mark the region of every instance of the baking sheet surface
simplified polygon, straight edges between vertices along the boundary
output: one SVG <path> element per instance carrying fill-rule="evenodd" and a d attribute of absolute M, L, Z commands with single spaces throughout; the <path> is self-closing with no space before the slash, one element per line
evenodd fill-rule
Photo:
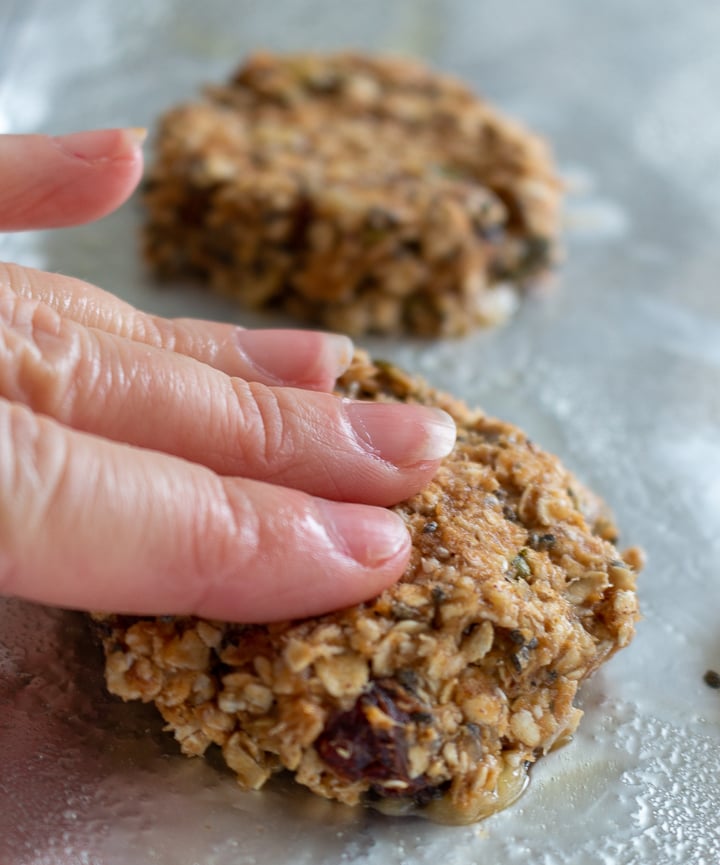
<path fill-rule="evenodd" d="M 720 115 L 720 5 L 708 3 L 555 0 L 549 5 L 520 0 L 366 0 L 362 3 L 298 0 L 269 3 L 232 0 L 129 2 L 98 0 L 6 2 L 0 4 L 0 131 L 68 132 L 85 126 L 152 125 L 161 110 L 196 93 L 201 82 L 223 79 L 249 50 L 353 47 L 413 53 L 459 75 L 553 140 L 567 185 L 567 261 L 553 287 L 523 303 L 517 316 L 502 329 L 474 334 L 459 342 L 365 341 L 371 351 L 426 374 L 435 384 L 520 425 L 608 500 L 617 514 L 625 544 L 642 544 L 650 559 L 639 583 L 644 618 L 633 645 L 610 662 L 581 693 L 586 716 L 574 741 L 533 768 L 529 790 L 515 806 L 475 826 L 454 828 L 380 816 L 327 803 L 278 781 L 261 793 L 243 793 L 218 763 L 182 758 L 150 707 L 120 704 L 104 695 L 98 651 L 86 634 L 83 617 L 9 600 L 0 602 L 0 864 L 5 865 L 194 865 L 326 865 L 525 864 L 552 865 L 707 865 L 720 861 L 720 694 L 702 683 L 706 669 L 720 670 Z M 139 262 L 136 236 L 142 215 L 135 200 L 101 223 L 67 231 L 0 236 L 0 258 L 86 278 L 153 312 L 268 324 L 268 317 L 247 314 L 190 286 L 158 290 Z"/>

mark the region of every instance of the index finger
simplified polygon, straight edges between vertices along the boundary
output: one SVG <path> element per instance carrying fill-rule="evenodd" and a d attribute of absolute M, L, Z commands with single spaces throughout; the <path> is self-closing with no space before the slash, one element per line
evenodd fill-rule
<path fill-rule="evenodd" d="M 66 227 L 95 220 L 113 211 L 126 200 L 138 184 L 142 171 L 141 145 L 146 133 L 141 129 L 103 129 L 55 137 L 47 135 L 0 135 L 0 231 Z"/>

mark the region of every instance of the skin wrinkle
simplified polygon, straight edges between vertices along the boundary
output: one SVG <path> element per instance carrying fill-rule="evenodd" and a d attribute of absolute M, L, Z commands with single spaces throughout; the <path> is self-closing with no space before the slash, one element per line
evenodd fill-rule
<path fill-rule="evenodd" d="M 332 471 L 332 466 L 336 465 L 343 458 L 337 449 L 328 449 L 329 457 L 320 467 L 322 476 L 326 490 L 324 498 L 331 500 L 340 501 L 348 497 L 343 494 L 343 490 L 336 478 L 336 474 Z M 361 470 L 357 474 L 364 477 L 366 473 Z"/>
<path fill-rule="evenodd" d="M 49 446 L 55 459 L 56 469 L 54 477 L 48 484 L 47 474 L 43 471 L 43 485 L 46 496 L 42 516 L 37 531 L 37 536 L 42 538 L 44 526 L 65 527 L 71 530 L 73 525 L 68 525 L 67 503 L 77 503 L 78 511 L 73 517 L 90 521 L 94 518 L 95 512 L 94 503 L 97 499 L 99 469 L 94 461 L 83 460 L 83 471 L 79 474 L 75 469 L 77 455 L 71 443 L 54 429 L 48 432 L 46 427 L 45 434 L 40 436 L 40 444 Z M 86 562 L 78 563 L 78 572 L 86 573 Z M 89 551 L 83 550 L 85 556 Z M 58 514 L 62 515 L 58 521 Z M 91 571 L 86 575 L 91 576 Z"/>
<path fill-rule="evenodd" d="M 112 309 L 106 311 L 99 307 L 91 297 L 85 296 L 81 296 L 71 301 L 67 300 L 64 303 L 64 308 L 63 313 L 66 318 L 71 319 L 77 318 L 84 322 L 87 322 L 87 326 L 96 328 L 104 331 L 112 329 L 107 326 L 113 321 L 115 315 Z"/>
<path fill-rule="evenodd" d="M 302 457 L 298 449 L 297 434 L 293 434 L 292 429 L 301 429 L 309 441 L 317 442 L 319 437 L 310 422 L 311 412 L 307 417 L 303 413 L 303 405 L 297 400 L 289 401 L 281 400 L 282 389 L 276 390 L 262 386 L 251 385 L 251 391 L 257 394 L 256 398 L 263 421 L 267 449 L 264 455 L 267 468 L 267 479 L 271 481 L 278 476 L 284 477 L 287 471 L 302 463 Z M 274 464 L 278 467 L 274 470 L 270 469 Z"/>
<path fill-rule="evenodd" d="M 33 403 L 40 386 L 46 377 L 47 369 L 43 362 L 38 348 L 30 341 L 19 336 L 16 331 L 9 329 L 4 324 L 0 324 L 0 395 L 18 403 Z"/>
<path fill-rule="evenodd" d="M 191 357 L 202 357 L 198 362 L 214 367 L 217 359 L 230 341 L 226 338 L 222 342 L 210 337 L 182 319 L 165 320 L 159 317 L 145 314 L 133 309 L 128 314 L 120 310 L 113 320 L 113 326 L 105 329 L 138 342 L 148 344 L 157 348 Z M 238 346 L 232 348 L 241 360 L 252 365 L 244 351 Z"/>
<path fill-rule="evenodd" d="M 263 463 L 262 476 L 265 481 L 283 483 L 288 472 L 296 468 L 298 457 L 293 434 L 288 432 L 290 418 L 296 419 L 296 426 L 301 429 L 307 429 L 309 437 L 316 443 L 322 443 L 326 449 L 327 458 L 313 468 L 317 480 L 319 467 L 323 477 L 332 480 L 332 489 L 324 492 L 324 498 L 342 498 L 340 485 L 336 480 L 332 467 L 342 463 L 347 457 L 347 449 L 340 444 L 355 445 L 354 452 L 365 455 L 367 449 L 360 446 L 344 414 L 338 412 L 333 419 L 339 422 L 341 433 L 345 434 L 344 440 L 338 438 L 338 446 L 332 445 L 335 439 L 332 435 L 329 442 L 325 442 L 325 430 L 312 428 L 309 423 L 314 414 L 307 411 L 307 416 L 303 416 L 304 406 L 296 401 L 281 403 L 278 392 L 264 385 L 249 383 L 247 387 L 257 411 L 258 422 L 247 428 L 247 438 L 253 442 L 259 441 L 258 429 L 262 429 L 262 453 Z M 371 484 L 374 476 L 373 467 L 363 462 L 354 470 Z M 397 468 L 378 458 L 384 469 L 397 473 Z M 256 460 L 260 451 L 253 449 L 253 454 Z"/>
<path fill-rule="evenodd" d="M 91 396 L 97 388 L 98 380 L 102 374 L 97 359 L 97 352 L 92 351 L 93 335 L 90 330 L 68 328 L 58 315 L 55 319 L 56 329 L 46 328 L 41 318 L 49 308 L 42 304 L 34 321 L 33 342 L 40 354 L 40 365 L 44 372 L 45 386 L 30 403 L 39 410 L 64 422 L 72 422 L 80 388 Z M 26 379 L 30 379 L 35 372 L 31 366 L 26 372 Z"/>
<path fill-rule="evenodd" d="M 89 335 L 87 343 L 89 349 L 84 370 L 90 370 L 90 376 L 82 383 L 83 403 L 87 412 L 90 408 L 90 414 L 83 426 L 89 430 L 94 427 L 96 418 L 103 417 L 102 425 L 107 427 L 109 412 L 114 409 L 118 424 L 122 426 L 127 405 L 131 398 L 144 425 L 153 411 L 162 417 L 161 406 L 163 401 L 170 398 L 175 390 L 173 378 L 165 376 L 162 367 L 152 367 L 152 357 L 137 350 L 133 344 L 123 338 L 117 339 L 108 338 L 107 332 L 91 328 L 85 328 L 80 331 Z M 80 426 L 80 419 L 76 417 L 75 424 Z M 142 345 L 138 344 L 137 348 L 142 350 Z"/>
<path fill-rule="evenodd" d="M 177 346 L 177 337 L 170 323 L 148 316 L 133 311 L 126 326 L 122 326 L 126 323 L 121 319 L 120 322 L 114 321 L 114 331 L 121 335 L 126 336 L 137 341 L 147 343 L 155 347 L 174 352 Z"/>
<path fill-rule="evenodd" d="M 32 297 L 31 288 L 31 282 L 28 270 L 14 263 L 0 262 L 0 290 L 3 295 L 7 293 L 14 295 L 30 298 Z"/>
<path fill-rule="evenodd" d="M 109 466 L 105 457 L 104 482 L 105 488 L 100 499 L 97 499 L 98 492 L 91 500 L 78 501 L 78 489 L 73 490 L 74 499 L 68 493 L 68 498 L 55 506 L 58 511 L 62 503 L 65 516 L 61 515 L 61 523 L 56 531 L 61 531 L 63 537 L 67 537 L 68 521 L 72 524 L 79 520 L 81 525 L 90 526 L 96 518 L 92 512 L 97 509 L 98 513 L 105 512 L 107 519 L 115 519 L 119 508 L 122 519 L 128 519 L 132 516 L 135 524 L 128 523 L 124 531 L 125 545 L 140 542 L 140 549 L 144 550 L 144 566 L 153 575 L 153 579 L 168 586 L 168 597 L 173 597 L 172 591 L 177 596 L 177 586 L 172 586 L 173 570 L 171 564 L 173 556 L 177 556 L 176 561 L 183 562 L 182 554 L 176 549 L 172 551 L 172 531 L 181 531 L 180 546 L 184 548 L 187 538 L 183 526 L 187 527 L 192 516 L 179 512 L 180 525 L 174 524 L 170 526 L 171 534 L 167 537 L 160 527 L 164 521 L 160 514 L 160 523 L 155 522 L 156 529 L 159 528 L 160 535 L 155 531 L 151 537 L 144 541 L 136 535 L 145 531 L 145 526 L 151 524 L 154 518 L 143 510 L 143 485 L 137 485 L 125 493 L 130 498 L 123 503 L 118 502 L 118 495 L 123 498 L 122 489 L 127 489 L 128 478 L 122 467 L 124 463 L 131 455 L 131 450 L 116 451 Z M 284 586 L 284 581 L 289 575 L 285 562 L 286 555 L 283 551 L 283 545 L 278 545 L 278 537 L 288 538 L 293 537 L 298 548 L 298 556 L 306 558 L 299 572 L 301 582 L 304 577 L 318 579 L 318 585 L 326 585 L 330 577 L 328 562 L 338 553 L 330 551 L 330 559 L 326 561 L 316 570 L 312 562 L 327 556 L 327 551 L 313 549 L 313 538 L 299 537 L 303 532 L 293 522 L 292 508 L 289 503 L 303 503 L 297 515 L 298 522 L 302 523 L 304 519 L 303 508 L 307 507 L 307 499 L 302 499 L 286 490 L 277 491 L 282 507 L 271 509 L 267 516 L 271 519 L 267 531 L 263 531 L 262 536 L 267 545 L 263 554 L 260 540 L 255 542 L 256 553 L 255 559 L 261 572 L 267 573 L 269 578 L 278 586 Z M 243 604 L 252 603 L 244 600 L 246 588 L 237 589 L 238 569 L 246 572 L 247 552 L 236 548 L 227 554 L 232 557 L 228 566 L 223 565 L 220 557 L 214 560 L 220 563 L 215 579 L 219 581 L 225 579 L 229 581 L 225 586 L 225 596 L 232 600 L 232 588 L 235 583 L 236 590 L 241 592 L 240 599 Z M 217 525 L 218 512 L 210 507 L 206 520 L 213 525 L 215 534 L 208 538 L 205 526 L 200 524 L 197 531 L 197 556 L 202 552 L 207 557 L 208 549 L 212 550 L 212 544 L 225 537 L 224 532 L 229 530 Z M 89 441 L 78 439 L 74 447 L 80 461 L 75 467 L 77 471 L 75 483 L 83 482 L 87 467 L 80 455 L 85 452 L 95 467 L 93 474 L 97 477 L 99 453 L 94 457 L 94 451 L 86 451 Z M 199 503 L 204 498 L 201 484 L 199 488 L 194 487 L 199 476 L 194 474 L 195 480 L 192 487 L 170 492 L 169 501 L 193 501 Z M 103 556 L 86 543 L 85 549 L 90 551 L 87 568 L 102 566 Z M 331 591 L 339 591 L 345 580 L 351 580 L 351 573 L 345 574 L 348 565 L 338 560 L 337 570 L 344 575 Z M 274 611 L 273 603 L 278 599 L 272 597 L 262 604 L 268 615 L 273 615 Z M 247 508 L 246 507 L 242 528 L 233 526 L 232 530 L 235 535 L 240 531 L 248 532 Z M 305 597 L 305 591 L 299 588 L 300 596 L 295 606 L 302 602 L 304 610 L 309 599 Z M 81 595 L 77 586 L 68 600 L 75 605 Z M 156 603 L 158 598 L 163 598 L 157 581 L 152 593 Z M 171 543 L 170 558 L 163 554 L 163 544 Z M 87 338 L 91 340 L 102 338 L 103 334 L 94 332 L 88 333 Z M 106 526 L 101 537 L 96 541 L 107 546 L 107 540 L 103 541 L 102 537 L 108 538 Z M 152 473 L 153 486 L 165 474 L 164 470 L 160 475 Z M 140 372 L 145 370 L 149 375 L 153 372 L 141 363 L 136 369 Z M 133 514 L 133 502 L 140 505 L 140 511 Z M 260 387 L 259 391 L 275 396 L 270 390 Z M 292 603 L 292 598 L 284 596 L 283 603 Z M 167 473 L 167 480 L 173 487 L 173 477 Z M 240 560 L 240 569 L 233 566 L 232 562 Z M 210 548 L 202 544 L 203 537 L 210 543 Z M 315 541 L 321 541 L 324 548 L 327 541 L 316 537 Z M 72 562 L 66 562 L 65 567 L 73 567 Z M 263 501 L 258 501 L 257 507 L 263 507 Z M 134 603 L 132 594 L 128 601 Z M 224 610 L 224 606 L 220 605 L 217 609 Z M 113 511 L 108 512 L 108 503 Z M 47 551 L 43 551 L 41 556 L 47 555 Z M 88 539 L 92 541 L 92 532 Z M 151 350 L 147 349 L 148 354 L 152 354 Z M 55 434 L 60 434 L 58 427 Z M 279 513 L 276 519 L 275 510 Z M 245 533 L 245 544 L 248 537 Z M 235 546 L 231 538 L 229 542 Z M 223 590 L 219 587 L 218 592 Z"/>
<path fill-rule="evenodd" d="M 20 473 L 22 464 L 16 452 L 16 441 L 26 443 L 29 437 L 25 435 L 18 435 L 16 430 L 17 420 L 13 417 L 13 406 L 0 397 L 0 593 L 9 593 L 17 573 L 17 565 L 12 554 L 12 543 L 17 537 L 13 521 L 16 517 L 16 510 L 18 497 L 16 492 L 20 484 Z"/>
<path fill-rule="evenodd" d="M 373 446 L 370 436 L 364 424 L 359 417 L 353 424 L 343 411 L 343 426 L 350 439 L 354 439 L 365 453 L 386 465 L 391 465 L 382 458 L 378 449 Z M 344 408 L 355 401 L 347 397 L 341 397 L 341 403 Z"/>
<path fill-rule="evenodd" d="M 168 335 L 168 343 L 172 343 L 172 350 L 192 357 L 201 358 L 200 362 L 214 368 L 223 369 L 222 364 L 218 364 L 218 360 L 227 348 L 231 340 L 227 335 L 220 339 L 200 329 L 184 319 L 176 319 L 166 320 L 153 318 L 154 324 L 158 327 L 161 335 L 166 328 Z M 235 355 L 232 361 L 244 363 L 251 369 L 252 364 L 239 346 L 231 345 L 231 355 Z M 228 375 L 237 375 L 235 369 Z"/>
<path fill-rule="evenodd" d="M 384 460 L 371 445 L 359 436 L 350 420 L 343 410 L 339 414 L 339 421 L 341 429 L 345 436 L 346 441 L 354 443 L 358 453 L 372 457 L 371 462 L 362 461 L 355 469 L 357 478 L 362 479 L 363 485 L 369 485 L 375 483 L 375 468 L 378 464 L 383 467 L 384 472 L 394 475 L 399 475 L 399 468 Z M 377 505 L 388 506 L 397 503 L 402 497 L 395 495 L 390 495 L 383 501 L 378 501 Z M 343 405 L 354 401 L 344 397 L 339 401 Z M 342 454 L 334 449 L 331 454 L 337 454 L 341 458 Z M 328 465 L 332 460 L 328 459 L 324 465 Z"/>
<path fill-rule="evenodd" d="M 11 480 L 0 487 L 10 504 L 6 511 L 12 515 L 9 521 L 9 537 L 4 540 L 2 548 L 11 550 L 10 559 L 15 558 L 15 571 L 23 558 L 22 539 L 41 538 L 54 504 L 61 498 L 67 476 L 69 451 L 63 438 L 52 434 L 48 435 L 31 412 L 21 406 L 9 404 L 2 399 L 1 404 L 8 421 L 6 428 L 9 436 L 9 452 L 14 463 Z M 12 579 L 10 584 L 4 583 L 1 588 L 3 592 L 13 593 Z M 18 549 L 17 540 L 22 543 Z"/>
<path fill-rule="evenodd" d="M 202 362 L 216 368 L 223 369 L 225 365 L 219 361 L 228 350 L 228 346 L 231 340 L 227 337 L 221 340 L 211 338 L 205 333 L 198 334 L 186 325 L 183 320 L 173 320 L 172 325 L 189 337 L 187 344 L 183 344 L 183 350 L 195 356 L 202 356 Z M 237 376 L 237 362 L 244 363 L 251 369 L 252 365 L 245 354 L 238 345 L 232 344 L 229 349 L 229 355 L 235 368 L 231 370 L 227 370 L 228 374 Z"/>
<path fill-rule="evenodd" d="M 265 506 L 269 505 L 265 520 L 257 518 L 253 533 L 252 555 L 248 555 L 244 547 L 245 538 L 239 539 L 237 544 L 242 554 L 242 563 L 233 578 L 242 582 L 242 592 L 245 605 L 253 605 L 258 603 L 258 599 L 269 599 L 272 606 L 280 590 L 284 596 L 287 586 L 285 580 L 286 574 L 280 574 L 273 564 L 278 546 L 278 538 L 294 535 L 293 526 L 287 527 L 284 532 L 277 531 L 277 517 L 283 506 L 271 501 L 274 496 L 268 501 L 264 501 Z M 222 597 L 223 592 L 227 593 L 228 589 L 220 585 L 217 593 Z M 267 609 L 268 601 L 264 600 L 263 604 Z M 231 589 L 232 583 L 228 579 L 227 584 Z"/>
<path fill-rule="evenodd" d="M 297 461 L 298 455 L 293 441 L 294 435 L 287 430 L 294 425 L 293 421 L 297 418 L 297 426 L 301 429 L 307 428 L 307 420 L 300 415 L 297 402 L 281 407 L 278 395 L 268 387 L 251 383 L 249 389 L 257 407 L 263 431 L 263 474 L 266 479 L 271 480 L 280 476 Z"/>
<path fill-rule="evenodd" d="M 3 291 L 1 308 L 3 321 L 11 330 L 18 331 L 27 339 L 31 339 L 33 334 L 33 321 L 41 300 L 19 298 L 15 293 Z"/>
<path fill-rule="evenodd" d="M 230 378 L 230 394 L 235 402 L 228 404 L 229 418 L 233 410 L 237 408 L 241 421 L 237 424 L 229 421 L 226 428 L 239 430 L 242 441 L 238 441 L 238 447 L 246 458 L 250 454 L 250 459 L 258 462 L 262 460 L 262 472 L 266 472 L 270 464 L 269 457 L 271 450 L 272 423 L 267 422 L 271 419 L 271 411 L 264 412 L 261 403 L 268 400 L 262 400 L 262 390 L 268 390 L 265 386 L 247 382 L 238 378 Z M 275 413 L 279 414 L 276 400 L 274 405 Z M 249 443 L 249 448 L 244 446 Z"/>
<path fill-rule="evenodd" d="M 105 549 L 111 549 L 115 542 L 115 523 L 122 532 L 123 548 L 118 551 L 124 568 L 133 568 L 130 577 L 140 595 L 145 592 L 158 608 L 158 598 L 167 598 L 174 611 L 180 608 L 188 609 L 195 592 L 195 573 L 193 520 L 209 497 L 206 492 L 207 482 L 197 471 L 187 474 L 177 466 L 173 468 L 148 452 L 111 444 L 109 451 L 104 447 L 92 454 L 91 459 L 97 470 L 98 501 L 82 505 L 86 512 L 85 525 L 92 525 L 92 520 L 101 514 L 103 531 L 101 539 Z M 80 477 L 88 460 L 80 446 L 76 451 L 80 467 L 75 476 Z M 134 470 L 128 472 L 128 459 L 134 452 L 139 459 Z M 128 596 L 133 611 L 138 612 L 138 602 L 134 593 Z M 96 566 L 102 559 L 97 553 L 93 555 Z M 192 501 L 191 509 L 177 504 Z M 98 574 L 100 580 L 107 579 L 106 575 Z"/>
<path fill-rule="evenodd" d="M 89 326 L 97 326 L 101 329 L 106 329 L 104 325 L 107 321 L 112 323 L 119 312 L 142 315 L 130 305 L 82 280 L 50 273 L 49 274 L 33 269 L 10 264 L 5 266 L 10 273 L 10 290 L 21 296 L 32 298 L 38 296 L 59 313 L 67 318 L 82 320 L 88 310 L 92 310 L 97 318 L 97 322 L 92 322 Z"/>
<path fill-rule="evenodd" d="M 234 596 L 233 585 L 241 582 L 244 605 L 250 607 L 257 603 L 257 598 L 269 596 L 271 605 L 275 603 L 276 591 L 275 578 L 269 584 L 265 575 L 267 570 L 272 568 L 272 555 L 278 548 L 278 537 L 286 537 L 288 531 L 280 532 L 276 525 L 277 517 L 283 506 L 267 509 L 270 519 L 262 520 L 257 512 L 254 498 L 244 489 L 240 489 L 232 479 L 220 478 L 220 493 L 214 498 L 212 512 L 207 510 L 208 534 L 215 531 L 214 505 L 216 501 L 222 504 L 223 510 L 231 524 L 231 530 L 221 534 L 224 544 L 212 544 L 212 549 L 221 552 L 209 566 L 206 558 L 198 560 L 204 565 L 204 570 L 198 572 L 204 581 L 201 595 L 195 598 L 192 609 L 201 614 L 206 610 L 215 611 L 223 609 Z M 251 482 L 258 490 L 265 486 L 260 482 Z M 285 491 L 290 496 L 305 496 L 301 493 Z M 197 548 L 202 551 L 202 540 Z M 254 578 L 248 581 L 248 575 Z"/>
<path fill-rule="evenodd" d="M 225 484 L 219 479 L 213 479 L 213 494 L 207 497 L 205 507 L 194 511 L 189 534 L 189 575 L 187 591 L 191 600 L 184 602 L 188 608 L 199 613 L 209 607 L 213 597 L 229 583 L 236 572 L 243 569 L 244 562 L 237 562 L 238 547 L 245 554 L 256 546 L 256 533 L 248 537 L 249 532 L 241 530 L 241 522 L 230 502 Z M 208 562 L 208 549 L 214 553 L 212 559 Z M 218 522 L 223 523 L 223 530 L 218 532 Z M 224 539 L 225 543 L 218 544 L 216 539 Z"/>
<path fill-rule="evenodd" d="M 77 333 L 68 335 L 64 330 L 61 317 L 42 302 L 14 297 L 9 310 L 5 307 L 4 314 L 9 324 L 3 324 L 4 343 L 9 355 L 3 365 L 4 373 L 1 379 L 4 395 L 19 402 L 28 403 L 48 414 L 62 413 L 62 407 L 72 396 L 73 381 L 83 354 Z"/>
<path fill-rule="evenodd" d="M 54 309 L 59 299 L 63 301 L 60 313 L 67 317 L 70 312 L 81 317 L 86 316 L 91 305 L 90 299 L 86 297 L 81 297 L 71 302 L 70 297 L 62 298 L 58 298 L 58 293 L 52 289 L 51 297 L 46 300 Z"/>
<path fill-rule="evenodd" d="M 380 459 L 379 451 L 373 446 L 365 425 L 361 418 L 357 418 L 355 423 L 351 422 L 346 413 L 343 413 L 343 423 L 348 434 L 355 439 L 358 443 L 367 453 Z M 344 410 L 348 406 L 353 404 L 354 400 L 348 397 L 342 397 L 341 401 Z"/>
<path fill-rule="evenodd" d="M 133 390 L 139 371 L 135 365 L 126 366 L 120 354 L 120 347 L 111 342 L 104 353 L 100 347 L 102 333 L 86 328 L 87 344 L 90 350 L 82 363 L 83 373 L 77 376 L 71 410 L 66 419 L 78 428 L 93 431 L 95 417 L 109 413 L 113 404 L 122 412 L 123 401 L 121 394 L 126 395 Z M 76 416 L 77 394 L 82 390 L 84 405 L 92 407 L 93 413 L 81 424 Z M 100 362 L 101 353 L 104 357 L 105 363 Z"/>

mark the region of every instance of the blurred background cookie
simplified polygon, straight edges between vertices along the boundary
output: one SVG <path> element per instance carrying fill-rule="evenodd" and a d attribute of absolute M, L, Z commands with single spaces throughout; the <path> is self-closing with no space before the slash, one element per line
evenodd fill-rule
<path fill-rule="evenodd" d="M 156 144 L 156 159 L 147 180 L 145 250 L 148 261 L 161 274 L 193 273 L 251 307 L 282 309 L 297 318 L 356 335 L 368 332 L 450 336 L 505 319 L 516 305 L 516 292 L 546 274 L 558 257 L 560 185 L 548 150 L 542 140 L 503 116 L 460 82 L 409 60 L 358 54 L 258 55 L 251 57 L 226 86 L 208 87 L 203 100 L 174 108 L 161 121 Z"/>

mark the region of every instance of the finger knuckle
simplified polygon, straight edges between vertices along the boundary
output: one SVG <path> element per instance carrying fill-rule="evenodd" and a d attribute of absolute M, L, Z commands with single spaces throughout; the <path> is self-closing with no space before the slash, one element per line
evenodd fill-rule
<path fill-rule="evenodd" d="M 250 383 L 237 379 L 231 379 L 235 401 L 234 408 L 239 414 L 241 428 L 239 444 L 250 467 L 265 479 L 272 478 L 275 473 L 282 471 L 293 458 L 295 447 L 295 437 L 293 427 L 297 425 L 296 420 L 288 406 L 282 404 L 274 389 L 258 383 Z"/>
<path fill-rule="evenodd" d="M 232 481 L 216 478 L 209 495 L 204 501 L 204 506 L 196 508 L 191 530 L 188 537 L 189 608 L 199 612 L 211 605 L 217 608 L 218 600 L 241 581 L 251 583 L 244 576 L 255 574 L 264 549 L 262 521 L 252 498 L 237 487 Z"/>
<path fill-rule="evenodd" d="M 7 294 L 2 300 L 0 308 L 0 395 L 29 406 L 38 411 L 63 419 L 68 416 L 80 386 L 86 391 L 93 388 L 99 371 L 93 359 L 90 332 L 78 326 L 69 326 L 55 311 L 39 300 Z"/>
<path fill-rule="evenodd" d="M 31 281 L 27 270 L 19 265 L 4 262 L 0 262 L 0 302 L 11 297 L 24 296 L 31 296 L 32 292 L 31 285 Z"/>
<path fill-rule="evenodd" d="M 175 351 L 178 343 L 177 329 L 172 322 L 157 316 L 152 316 L 133 309 L 130 330 L 130 336 L 133 340 L 147 344 L 157 348 L 169 351 Z"/>
<path fill-rule="evenodd" d="M 26 408 L 0 400 L 0 592 L 12 592 L 13 584 L 22 564 L 24 546 L 34 545 L 43 535 L 50 513 L 64 494 L 65 483 L 68 461 L 68 451 L 62 435 L 55 431 Z"/>

